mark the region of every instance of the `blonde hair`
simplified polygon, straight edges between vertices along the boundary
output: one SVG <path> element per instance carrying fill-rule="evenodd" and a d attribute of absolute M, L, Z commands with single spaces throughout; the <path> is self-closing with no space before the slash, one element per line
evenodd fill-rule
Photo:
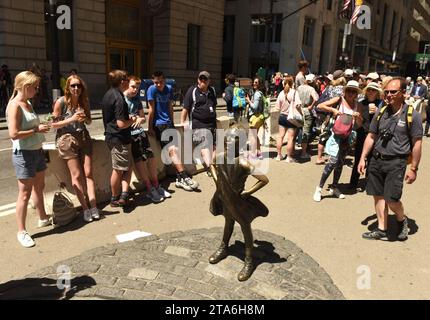
<path fill-rule="evenodd" d="M 14 85 L 14 89 L 11 97 L 10 100 L 14 99 L 17 95 L 19 91 L 23 91 L 24 88 L 28 86 L 32 86 L 37 84 L 40 83 L 40 79 L 37 75 L 30 71 L 24 71 L 20 73 L 15 77 Z"/>
<path fill-rule="evenodd" d="M 289 76 L 284 77 L 283 82 L 285 95 L 287 95 L 289 93 L 290 89 L 292 89 L 294 85 L 294 78 L 292 76 L 288 75 Z"/>
<path fill-rule="evenodd" d="M 346 86 L 347 82 L 345 78 L 343 77 L 341 77 L 337 79 L 332 81 L 332 86 Z"/>
<path fill-rule="evenodd" d="M 385 89 L 389 82 L 390 82 L 394 79 L 393 78 L 392 76 L 387 76 L 382 80 L 382 84 L 381 86 L 383 90 Z"/>
<path fill-rule="evenodd" d="M 72 109 L 72 105 L 71 101 L 72 97 L 72 94 L 70 90 L 70 84 L 73 79 L 79 80 L 82 87 L 81 88 L 81 93 L 79 96 L 78 101 L 78 105 L 84 109 L 85 114 L 87 118 L 91 120 L 91 115 L 89 106 L 89 102 L 87 90 L 87 87 L 84 81 L 77 75 L 72 75 L 67 78 L 66 83 L 64 90 L 64 100 L 65 104 L 70 111 Z"/>

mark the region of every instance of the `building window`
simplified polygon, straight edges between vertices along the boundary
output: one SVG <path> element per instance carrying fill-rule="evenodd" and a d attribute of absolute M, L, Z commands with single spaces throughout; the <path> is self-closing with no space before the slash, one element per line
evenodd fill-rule
<path fill-rule="evenodd" d="M 187 50 L 187 69 L 190 70 L 198 70 L 199 68 L 199 58 L 200 36 L 200 26 L 192 24 L 188 24 Z"/>
<path fill-rule="evenodd" d="M 398 41 L 397 46 L 397 51 L 399 54 L 400 50 L 400 46 L 403 38 L 404 30 L 403 31 L 404 27 L 404 20 L 405 19 L 401 18 L 401 22 L 400 25 Z"/>
<path fill-rule="evenodd" d="M 57 28 L 58 38 L 58 45 L 59 57 L 60 61 L 65 62 L 74 62 L 74 48 L 73 29 L 74 27 L 72 18 L 72 25 L 70 30 L 66 29 L 61 30 Z M 51 45 L 52 37 L 49 26 L 49 18 L 48 14 L 45 14 L 45 30 L 46 48 L 46 52 L 47 60 L 52 60 L 52 53 L 53 49 Z M 57 4 L 58 6 L 63 5 L 67 5 L 71 10 L 71 15 L 73 18 L 73 5 L 72 0 L 59 0 Z M 45 13 L 49 13 L 49 1 L 45 0 L 44 5 Z"/>
<path fill-rule="evenodd" d="M 392 23 L 391 30 L 390 45 L 390 49 L 393 49 L 394 41 L 395 37 L 400 35 L 396 34 L 395 33 L 395 28 L 396 24 L 397 16 L 396 12 L 393 12 Z"/>
<path fill-rule="evenodd" d="M 232 43 L 234 42 L 235 26 L 235 16 L 231 15 L 227 15 L 225 16 L 224 17 L 224 21 L 223 38 L 223 42 L 226 43 Z"/>
<path fill-rule="evenodd" d="M 327 10 L 332 10 L 332 0 L 326 0 L 326 4 Z"/>
<path fill-rule="evenodd" d="M 269 15 L 255 15 L 251 17 L 251 22 L 252 26 L 251 35 L 252 41 L 255 43 L 267 43 L 267 41 L 275 43 L 281 42 L 282 28 L 282 14 L 277 14 L 272 16 L 273 18 L 272 22 Z M 267 32 L 267 37 L 265 36 Z"/>
<path fill-rule="evenodd" d="M 386 38 L 385 35 L 385 28 L 387 20 L 387 14 L 388 8 L 387 4 L 384 4 L 384 9 L 382 25 L 381 30 L 380 41 L 380 45 L 383 47 L 385 47 L 385 43 L 384 42 Z"/>
<path fill-rule="evenodd" d="M 123 41 L 128 41 L 139 42 L 141 38 L 140 36 L 141 32 L 140 31 L 141 29 L 139 23 L 140 20 L 139 15 L 139 8 L 136 6 L 127 5 L 119 3 L 113 1 L 109 1 L 109 5 L 107 7 L 107 18 L 106 33 L 107 37 L 111 39 L 115 39 Z"/>
<path fill-rule="evenodd" d="M 303 36 L 303 45 L 312 47 L 311 46 L 313 45 L 313 41 L 315 25 L 315 20 L 311 18 L 306 17 L 305 20 Z"/>

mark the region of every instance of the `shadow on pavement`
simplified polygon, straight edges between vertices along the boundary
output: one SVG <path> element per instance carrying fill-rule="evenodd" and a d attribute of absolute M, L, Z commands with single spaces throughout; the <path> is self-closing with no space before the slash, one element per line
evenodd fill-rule
<path fill-rule="evenodd" d="M 88 224 L 88 223 L 83 220 L 83 216 L 81 212 L 74 221 L 64 226 L 60 226 L 51 228 L 45 231 L 40 232 L 33 234 L 32 233 L 32 238 L 37 239 L 35 238 L 40 238 L 54 234 L 62 234 L 67 232 L 71 232 L 82 228 L 83 227 Z M 107 216 L 112 215 L 120 214 L 120 212 L 118 211 L 106 211 L 100 210 L 100 220 L 105 219 Z M 98 221 L 95 221 L 91 223 L 95 223 Z"/>
<path fill-rule="evenodd" d="M 67 290 L 58 288 L 57 284 L 63 284 L 65 283 L 57 280 L 48 278 L 29 278 L 10 281 L 0 285 L 0 300 L 59 300 L 57 299 L 66 300 L 71 299 L 78 292 L 92 287 L 96 285 L 96 281 L 92 277 L 86 276 L 80 276 L 70 280 L 71 289 Z"/>
<path fill-rule="evenodd" d="M 388 224 L 387 237 L 389 242 L 399 241 L 397 238 L 398 232 L 399 234 L 399 229 L 395 215 L 389 215 L 388 218 Z M 369 216 L 360 223 L 363 225 L 367 225 L 371 222 L 369 221 L 376 220 L 368 226 L 368 230 L 371 231 L 377 228 L 378 227 L 377 216 L 378 215 L 374 214 L 370 216 Z M 408 225 L 409 231 L 408 235 L 412 235 L 418 232 L 419 228 L 419 226 L 417 225 L 415 220 L 408 217 Z"/>
<path fill-rule="evenodd" d="M 272 243 L 265 241 L 255 240 L 254 243 L 256 245 L 253 250 L 253 254 L 255 267 L 254 271 L 259 268 L 257 267 L 264 263 L 274 264 L 286 262 L 288 257 L 281 257 L 275 252 L 275 248 Z M 233 256 L 243 261 L 245 260 L 245 246 L 243 242 L 236 240 L 234 244 L 228 247 L 229 255 Z"/>

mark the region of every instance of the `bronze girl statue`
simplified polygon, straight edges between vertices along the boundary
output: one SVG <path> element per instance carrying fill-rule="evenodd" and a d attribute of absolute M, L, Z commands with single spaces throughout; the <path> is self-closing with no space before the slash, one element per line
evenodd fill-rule
<path fill-rule="evenodd" d="M 238 275 L 238 281 L 246 281 L 252 274 L 255 268 L 252 255 L 253 245 L 253 236 L 251 226 L 252 221 L 259 216 L 264 217 L 268 215 L 268 208 L 259 200 L 251 195 L 266 185 L 269 181 L 267 177 L 263 174 L 256 174 L 255 166 L 258 162 L 251 163 L 246 157 L 239 155 L 240 151 L 240 140 L 238 136 L 241 130 L 236 127 L 227 130 L 227 134 L 225 140 L 226 152 L 217 156 L 216 163 L 211 166 L 211 172 L 216 185 L 216 190 L 210 204 L 210 211 L 214 216 L 223 215 L 225 218 L 225 223 L 223 236 L 221 244 L 217 251 L 210 256 L 209 261 L 211 264 L 215 264 L 228 256 L 228 244 L 232 234 L 235 222 L 238 222 L 242 230 L 244 236 L 245 246 L 245 259 L 244 266 Z M 245 183 L 250 174 L 259 181 L 249 190 L 245 190 Z"/>

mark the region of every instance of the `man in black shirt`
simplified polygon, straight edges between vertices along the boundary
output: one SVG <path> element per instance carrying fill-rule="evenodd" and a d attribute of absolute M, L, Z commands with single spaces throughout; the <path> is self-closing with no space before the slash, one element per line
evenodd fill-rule
<path fill-rule="evenodd" d="M 384 92 L 386 97 L 387 107 L 378 111 L 373 118 L 369 130 L 369 134 L 366 139 L 358 168 L 359 173 L 363 174 L 366 166 L 365 160 L 372 150 L 372 158 L 368 170 L 367 194 L 373 196 L 378 220 L 378 228 L 363 234 L 363 239 L 378 240 L 387 238 L 388 212 L 388 207 L 395 213 L 399 228 L 398 240 L 406 240 L 408 235 L 408 220 L 404 213 L 404 208 L 401 200 L 404 176 L 407 184 L 411 184 L 416 180 L 418 168 L 421 156 L 423 128 L 420 114 L 415 110 L 409 115 L 409 106 L 404 102 L 407 84 L 405 78 L 394 78 L 386 84 Z M 411 165 L 407 171 L 408 154 L 411 154 Z"/>
<path fill-rule="evenodd" d="M 181 122 L 187 129 L 187 117 L 189 116 L 191 120 L 191 127 L 193 130 L 192 142 L 201 149 L 201 154 L 205 165 L 208 170 L 212 162 L 212 157 L 214 153 L 216 144 L 216 113 L 217 99 L 215 89 L 210 86 L 210 74 L 206 71 L 201 71 L 198 77 L 197 85 L 192 86 L 185 95 L 184 106 L 181 116 Z"/>
<path fill-rule="evenodd" d="M 111 152 L 112 162 L 111 189 L 112 193 L 111 206 L 116 207 L 126 205 L 128 198 L 128 193 L 131 176 L 131 135 L 130 126 L 135 122 L 136 118 L 129 116 L 128 110 L 128 106 L 125 100 L 122 92 L 128 88 L 128 83 L 127 72 L 120 70 L 114 70 L 109 73 L 109 79 L 111 87 L 105 94 L 102 101 L 102 106 L 103 120 L 105 131 L 105 140 Z"/>

